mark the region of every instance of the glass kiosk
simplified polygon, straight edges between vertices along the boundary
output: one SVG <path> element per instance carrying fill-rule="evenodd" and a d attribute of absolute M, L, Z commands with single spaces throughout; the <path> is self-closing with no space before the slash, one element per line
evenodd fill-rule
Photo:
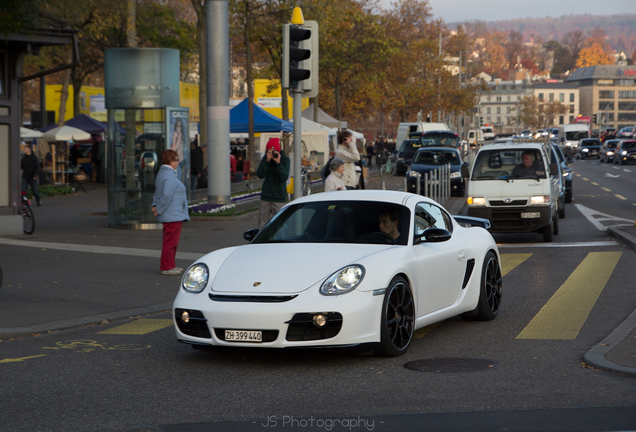
<path fill-rule="evenodd" d="M 161 152 L 169 147 L 178 151 L 180 163 L 178 170 L 179 178 L 190 192 L 189 145 L 189 109 L 179 107 L 179 51 L 175 49 L 151 48 L 114 48 L 105 51 L 105 100 L 108 116 L 108 137 L 106 155 L 106 163 L 108 190 L 108 226 L 114 228 L 139 229 L 160 229 L 162 226 L 150 211 L 155 190 L 154 181 L 161 164 Z"/>

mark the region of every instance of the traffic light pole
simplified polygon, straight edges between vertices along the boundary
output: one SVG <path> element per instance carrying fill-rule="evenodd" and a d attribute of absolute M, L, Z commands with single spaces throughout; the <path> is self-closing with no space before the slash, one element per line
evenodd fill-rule
<path fill-rule="evenodd" d="M 302 196 L 301 183 L 302 153 L 301 139 L 302 137 L 302 93 L 298 91 L 293 91 L 293 151 L 294 155 L 293 166 L 293 176 L 294 180 L 293 187 L 293 199 L 296 199 Z"/>

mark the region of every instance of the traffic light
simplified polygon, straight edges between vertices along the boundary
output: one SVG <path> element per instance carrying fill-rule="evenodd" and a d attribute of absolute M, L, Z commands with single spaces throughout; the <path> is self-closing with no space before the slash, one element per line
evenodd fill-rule
<path fill-rule="evenodd" d="M 302 84 L 300 89 L 299 88 L 300 81 L 308 80 L 311 76 L 311 70 L 302 68 L 301 61 L 310 59 L 312 54 L 310 49 L 305 49 L 301 43 L 311 38 L 312 34 L 311 29 L 302 27 L 294 24 L 287 24 L 283 26 L 283 41 L 282 88 L 292 89 L 297 90 L 302 90 Z"/>
<path fill-rule="evenodd" d="M 592 115 L 592 123 L 594 124 L 598 124 L 597 121 L 597 114 L 595 113 L 593 114 Z"/>
<path fill-rule="evenodd" d="M 480 117 L 480 126 L 481 128 L 484 124 L 484 120 L 483 117 Z"/>

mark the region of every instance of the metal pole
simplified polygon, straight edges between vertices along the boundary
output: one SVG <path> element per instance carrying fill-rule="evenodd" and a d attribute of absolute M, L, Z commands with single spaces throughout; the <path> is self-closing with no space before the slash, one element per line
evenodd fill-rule
<path fill-rule="evenodd" d="M 294 155 L 293 166 L 293 176 L 294 180 L 293 195 L 293 199 L 296 199 L 302 196 L 301 183 L 301 173 L 302 151 L 301 147 L 302 129 L 302 93 L 298 92 L 294 92 L 293 99 L 293 151 Z"/>
<path fill-rule="evenodd" d="M 229 25 L 228 0 L 206 0 L 205 5 L 206 20 L 207 82 L 207 105 L 208 125 L 207 132 L 208 154 L 208 203 L 231 204 L 230 163 L 230 144 L 229 140 L 230 128 L 229 86 Z"/>
<path fill-rule="evenodd" d="M 421 193 L 421 174 L 417 173 L 416 174 L 416 189 L 415 193 L 418 195 L 422 194 Z"/>
<path fill-rule="evenodd" d="M 406 192 L 408 189 L 407 181 L 407 177 L 405 175 L 404 179 L 403 190 Z"/>

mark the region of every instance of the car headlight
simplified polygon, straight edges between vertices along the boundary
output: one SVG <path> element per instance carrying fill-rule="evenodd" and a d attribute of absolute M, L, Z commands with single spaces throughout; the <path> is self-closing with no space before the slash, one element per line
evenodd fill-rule
<path fill-rule="evenodd" d="M 461 178 L 461 173 L 459 172 L 451 172 L 450 176 L 450 180 L 451 179 Z"/>
<path fill-rule="evenodd" d="M 404 158 L 398 158 L 397 161 L 400 162 L 404 162 Z"/>
<path fill-rule="evenodd" d="M 626 151 L 622 151 L 621 155 L 623 156 L 627 156 L 628 152 Z"/>
<path fill-rule="evenodd" d="M 565 144 L 564 145 L 568 147 L 570 147 L 573 145 L 569 142 L 565 142 Z"/>
<path fill-rule="evenodd" d="M 548 195 L 538 195 L 536 196 L 532 196 L 530 200 L 530 205 L 542 205 L 549 204 L 550 202 L 550 196 Z"/>
<path fill-rule="evenodd" d="M 187 270 L 182 279 L 182 287 L 186 292 L 193 293 L 200 293 L 206 286 L 208 282 L 209 276 L 209 271 L 208 266 L 202 263 L 198 263 L 193 265 Z"/>
<path fill-rule="evenodd" d="M 610 156 L 608 155 L 612 155 L 615 153 L 612 151 L 607 151 L 607 155 Z"/>
<path fill-rule="evenodd" d="M 486 198 L 484 197 L 468 197 L 467 201 L 468 205 L 473 206 L 485 206 L 486 204 Z"/>
<path fill-rule="evenodd" d="M 582 152 L 589 152 L 589 149 L 585 148 L 584 149 L 583 147 Z"/>
<path fill-rule="evenodd" d="M 360 265 L 351 265 L 337 271 L 324 281 L 320 289 L 320 293 L 324 295 L 338 295 L 347 293 L 355 289 L 360 284 L 364 277 L 365 273 L 365 269 Z"/>
<path fill-rule="evenodd" d="M 409 172 L 408 176 L 411 177 L 415 178 L 416 177 L 421 177 L 421 174 L 419 172 L 415 171 L 409 171 Z"/>

